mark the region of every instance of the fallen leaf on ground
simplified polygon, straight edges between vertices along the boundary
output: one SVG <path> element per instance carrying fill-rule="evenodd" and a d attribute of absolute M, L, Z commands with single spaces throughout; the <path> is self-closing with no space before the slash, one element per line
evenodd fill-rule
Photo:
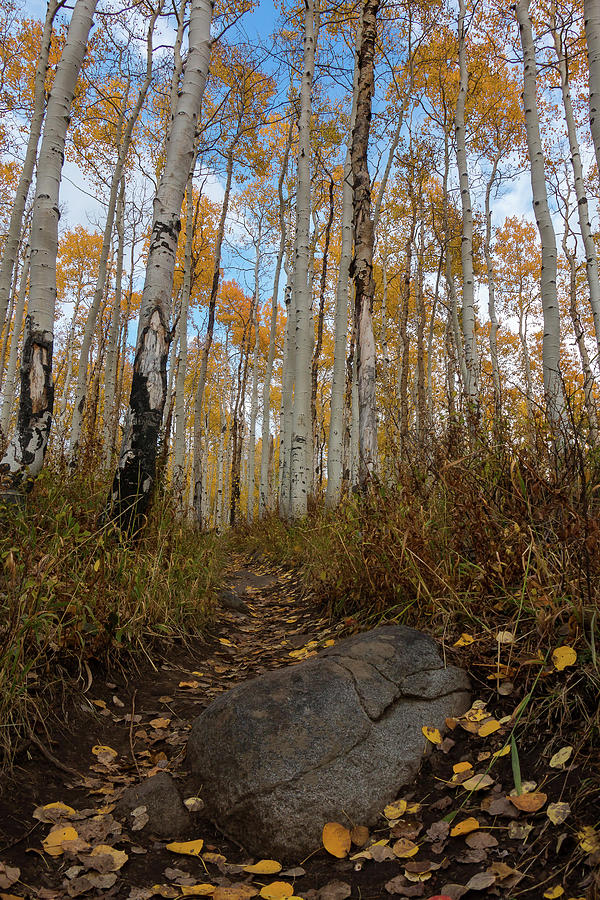
<path fill-rule="evenodd" d="M 216 889 L 216 886 L 209 883 L 200 883 L 202 884 L 190 885 L 181 885 L 180 888 L 182 895 L 187 896 L 210 896 L 214 894 Z"/>
<path fill-rule="evenodd" d="M 258 895 L 258 889 L 251 885 L 245 884 L 239 884 L 223 887 L 218 887 L 213 894 L 213 900 L 247 900 Z"/>
<path fill-rule="evenodd" d="M 244 872 L 264 875 L 277 874 L 282 870 L 282 866 L 278 861 L 267 859 L 263 859 L 253 864 L 242 867 Z"/>
<path fill-rule="evenodd" d="M 63 854 L 64 851 L 63 844 L 68 841 L 78 840 L 78 832 L 71 826 L 66 827 L 58 828 L 51 831 L 46 838 L 42 841 L 42 845 L 46 853 L 53 857 L 57 857 Z"/>
<path fill-rule="evenodd" d="M 556 825 L 562 824 L 568 817 L 571 811 L 570 804 L 566 802 L 558 802 L 549 804 L 546 811 L 546 814 L 552 823 Z"/>
<path fill-rule="evenodd" d="M 525 793 L 512 797 L 511 795 L 510 800 L 515 807 L 520 810 L 529 813 L 537 812 L 543 807 L 547 800 L 547 795 L 542 792 L 534 792 L 532 793 Z"/>
<path fill-rule="evenodd" d="M 563 886 L 557 885 L 544 892 L 543 897 L 547 900 L 555 900 L 563 895 L 565 892 Z"/>
<path fill-rule="evenodd" d="M 494 780 L 489 774 L 477 774 L 462 782 L 462 787 L 469 792 L 483 790 L 494 785 Z"/>
<path fill-rule="evenodd" d="M 475 874 L 467 883 L 466 886 L 467 890 L 482 891 L 490 887 L 495 883 L 496 879 L 493 874 L 485 872 Z"/>
<path fill-rule="evenodd" d="M 501 726 L 499 722 L 495 719 L 491 719 L 484 722 L 481 726 L 478 731 L 478 736 L 483 738 L 488 736 L 500 730 Z"/>
<path fill-rule="evenodd" d="M 364 826 L 355 826 L 350 832 L 351 840 L 354 845 L 360 847 L 364 846 L 367 842 L 369 838 L 369 830 Z"/>
<path fill-rule="evenodd" d="M 453 769 L 453 773 L 457 774 L 468 771 L 473 768 L 472 763 L 465 761 L 454 764 Z"/>
<path fill-rule="evenodd" d="M 509 644 L 514 643 L 515 639 L 514 634 L 507 630 L 500 630 L 496 635 L 496 641 L 500 644 Z"/>
<path fill-rule="evenodd" d="M 399 858 L 410 858 L 416 855 L 419 849 L 418 845 L 412 841 L 405 838 L 402 838 L 395 842 L 392 848 L 394 855 Z"/>
<path fill-rule="evenodd" d="M 423 726 L 421 730 L 424 736 L 432 743 L 437 745 L 442 743 L 442 736 L 439 729 L 433 727 L 427 726 Z"/>
<path fill-rule="evenodd" d="M 481 831 L 475 831 L 474 833 L 468 834 L 465 840 L 466 844 L 472 849 L 483 850 L 498 846 L 498 840 L 492 835 L 487 832 Z"/>
<path fill-rule="evenodd" d="M 10 887 L 20 879 L 20 869 L 16 867 L 5 866 L 4 864 L 0 862 L 0 888 L 5 889 Z"/>
<path fill-rule="evenodd" d="M 579 847 L 587 853 L 594 853 L 600 851 L 600 834 L 595 830 L 593 826 L 584 826 L 577 834 L 579 841 Z"/>
<path fill-rule="evenodd" d="M 103 874 L 110 872 L 115 872 L 119 870 L 129 858 L 126 852 L 118 850 L 108 845 L 99 844 L 91 852 L 88 859 L 88 864 Z"/>
<path fill-rule="evenodd" d="M 119 754 L 114 749 L 109 746 L 99 745 L 94 745 L 91 752 L 95 755 L 99 762 L 107 766 L 112 764 Z"/>
<path fill-rule="evenodd" d="M 577 660 L 577 655 L 574 649 L 568 645 L 564 645 L 555 649 L 552 654 L 552 660 L 556 669 L 560 671 L 575 664 Z"/>
<path fill-rule="evenodd" d="M 450 836 L 454 837 L 468 834 L 478 829 L 479 827 L 479 821 L 473 817 L 470 817 L 458 823 L 450 829 Z"/>
<path fill-rule="evenodd" d="M 553 768 L 562 768 L 566 762 L 570 759 L 573 751 L 573 746 L 567 745 L 555 753 L 552 757 L 549 764 Z"/>
<path fill-rule="evenodd" d="M 166 848 L 172 852 L 184 855 L 199 856 L 203 847 L 204 843 L 203 839 L 196 839 L 196 840 L 184 842 L 172 842 L 166 845 Z"/>
<path fill-rule="evenodd" d="M 383 815 L 389 820 L 401 818 L 407 810 L 407 801 L 402 799 L 393 803 L 387 804 L 383 811 Z"/>
<path fill-rule="evenodd" d="M 344 882 L 338 881 L 334 881 L 319 889 L 319 900 L 347 900 L 351 895 L 351 886 Z"/>
<path fill-rule="evenodd" d="M 293 888 L 288 882 L 275 881 L 268 885 L 265 885 L 260 891 L 260 896 L 265 900 L 284 900 L 284 898 L 290 898 L 293 894 Z"/>
<path fill-rule="evenodd" d="M 65 818 L 69 818 L 76 815 L 76 810 L 60 801 L 56 801 L 36 808 L 33 813 L 33 818 L 46 823 L 57 823 L 59 819 Z"/>
<path fill-rule="evenodd" d="M 454 644 L 453 646 L 458 648 L 470 645 L 474 642 L 475 638 L 471 635 L 467 633 L 462 633 L 458 640 Z"/>
<path fill-rule="evenodd" d="M 325 825 L 323 829 L 322 836 L 323 845 L 327 852 L 338 858 L 345 858 L 350 849 L 351 843 L 351 836 L 349 830 L 339 823 L 330 822 Z"/>

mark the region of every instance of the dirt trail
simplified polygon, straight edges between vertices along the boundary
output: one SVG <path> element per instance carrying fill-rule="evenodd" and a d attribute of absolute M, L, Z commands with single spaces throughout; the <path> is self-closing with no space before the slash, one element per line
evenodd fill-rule
<path fill-rule="evenodd" d="M 594 825 L 597 811 L 580 803 L 563 826 L 552 825 L 544 808 L 533 815 L 513 809 L 507 795 L 513 785 L 510 756 L 498 758 L 493 771 L 494 785 L 485 795 L 499 804 L 495 815 L 486 810 L 482 795 L 460 793 L 453 766 L 460 762 L 465 776 L 467 760 L 481 772 L 482 762 L 507 741 L 504 730 L 480 740 L 474 732 L 459 727 L 427 758 L 415 789 L 401 793 L 409 808 L 397 821 L 383 819 L 370 838 L 384 841 L 363 859 L 335 859 L 322 851 L 278 876 L 251 876 L 240 870 L 248 855 L 221 836 L 200 812 L 194 813 L 193 838 L 204 838 L 203 859 L 173 854 L 156 836 L 113 823 L 112 807 L 126 787 L 162 770 L 174 775 L 183 798 L 195 797 L 202 787 L 186 772 L 185 747 L 192 721 L 217 695 L 244 680 L 309 656 L 341 633 L 303 592 L 293 573 L 233 560 L 218 612 L 208 631 L 184 647 L 170 645 L 136 671 L 98 675 L 68 715 L 63 735 L 49 722 L 54 741 L 44 738 L 44 744 L 65 769 L 52 765 L 36 747 L 20 760 L 12 780 L 4 785 L 0 798 L 0 900 L 9 897 L 55 900 L 71 897 L 147 900 L 154 896 L 177 898 L 191 894 L 198 883 L 226 886 L 248 883 L 258 891 L 275 878 L 293 885 L 294 895 L 310 900 L 371 900 L 389 896 L 430 898 L 446 886 L 451 897 L 459 898 L 473 882 L 467 897 L 541 898 L 550 887 L 565 886 L 564 898 L 581 897 L 592 887 L 600 854 L 581 849 L 581 827 Z M 85 886 L 85 862 L 91 852 L 74 843 L 54 858 L 43 851 L 42 843 L 52 825 L 32 818 L 35 808 L 59 800 L 78 812 L 71 824 L 89 845 L 108 844 L 129 856 L 117 872 L 105 874 L 104 886 Z M 551 801 L 565 801 L 575 794 L 582 775 L 581 764 L 562 771 L 548 769 L 548 762 L 541 759 L 538 750 L 520 756 L 524 779 L 533 777 Z M 475 696 L 483 696 L 498 718 L 514 709 L 515 699 L 498 698 L 483 681 L 475 687 Z M 456 822 L 476 817 L 476 830 L 451 836 L 445 815 L 459 809 Z M 399 856 L 400 840 L 420 848 Z"/>

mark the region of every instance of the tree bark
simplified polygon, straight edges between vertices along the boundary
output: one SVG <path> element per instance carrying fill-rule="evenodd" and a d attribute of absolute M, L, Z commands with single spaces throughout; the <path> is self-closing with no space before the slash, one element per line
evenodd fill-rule
<path fill-rule="evenodd" d="M 363 0 L 362 31 L 358 60 L 358 88 L 356 118 L 352 140 L 352 166 L 355 247 L 352 270 L 355 288 L 355 315 L 357 342 L 357 375 L 359 418 L 359 484 L 362 490 L 377 475 L 377 426 L 375 389 L 376 385 L 376 359 L 372 317 L 374 293 L 373 264 L 374 230 L 371 215 L 371 186 L 368 165 L 368 150 L 372 99 L 374 92 L 374 52 L 377 33 L 377 16 L 380 0 Z"/>
<path fill-rule="evenodd" d="M 59 0 L 49 0 L 41 38 L 40 53 L 36 67 L 33 109 L 25 157 L 16 191 L 10 218 L 9 228 L 0 268 L 0 331 L 4 324 L 8 306 L 13 276 L 13 270 L 17 259 L 24 212 L 33 175 L 45 109 L 45 84 L 48 68 L 54 18 L 59 7 Z"/>
<path fill-rule="evenodd" d="M 56 294 L 56 262 L 58 246 L 59 192 L 66 136 L 74 92 L 85 54 L 97 0 L 77 0 L 75 5 L 49 100 L 39 160 L 31 233 L 30 288 L 28 311 L 25 326 L 21 368 L 21 391 L 17 425 L 0 466 L 0 483 L 10 492 L 26 488 L 42 468 L 51 427 L 54 398 L 52 363 Z"/>
<path fill-rule="evenodd" d="M 517 0 L 516 13 L 520 32 L 524 63 L 524 79 L 523 98 L 527 139 L 531 170 L 531 183 L 535 216 L 541 242 L 542 256 L 541 292 L 544 327 L 542 350 L 543 375 L 546 407 L 550 424 L 556 434 L 562 425 L 564 404 L 564 393 L 560 370 L 560 323 L 557 293 L 557 257 L 556 238 L 548 203 L 545 169 L 536 96 L 537 71 L 531 21 L 529 15 L 529 0 Z"/>
<path fill-rule="evenodd" d="M 0 434 L 3 438 L 8 432 L 15 394 L 16 380 L 15 381 L 18 354 L 27 294 L 27 287 L 30 265 L 30 247 L 26 251 L 21 271 L 19 287 L 13 321 L 11 341 L 6 372 L 4 382 L 2 410 L 0 416 Z"/>
<path fill-rule="evenodd" d="M 173 124 L 168 142 L 165 167 L 154 203 L 154 214 L 139 321 L 127 426 L 122 445 L 120 458 L 106 512 L 117 525 L 127 532 L 135 531 L 148 505 L 155 477 L 157 443 L 166 396 L 166 366 L 170 339 L 169 316 L 182 203 L 193 158 L 195 137 L 209 65 L 213 0 L 192 0 L 189 29 L 189 51 Z"/>
<path fill-rule="evenodd" d="M 600 177 L 600 7 L 597 0 L 584 0 L 584 11 L 585 31 L 589 70 L 589 111 L 590 123 L 599 177 Z"/>

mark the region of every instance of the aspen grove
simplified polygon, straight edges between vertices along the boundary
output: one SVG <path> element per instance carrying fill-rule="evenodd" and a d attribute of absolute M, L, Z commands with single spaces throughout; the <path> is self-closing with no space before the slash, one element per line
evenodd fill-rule
<path fill-rule="evenodd" d="M 511 452 L 544 447 L 543 464 L 560 468 L 576 446 L 585 455 L 598 450 L 600 162 L 600 16 L 596 0 L 519 0 L 511 7 L 489 0 L 369 0 L 330 6 L 319 0 L 280 3 L 275 15 L 249 0 L 220 4 L 211 0 L 77 0 L 72 6 L 49 0 L 45 13 L 17 0 L 1 0 L 0 313 L 0 501 L 20 507 L 44 466 L 62 467 L 67 479 L 92 468 L 104 480 L 106 500 L 98 519 L 133 534 L 143 526 L 157 488 L 171 493 L 179 519 L 212 532 L 275 515 L 296 522 L 318 505 L 336 508 L 347 496 L 392 486 L 407 466 L 432 478 L 442 445 L 448 461 L 499 445 Z"/>

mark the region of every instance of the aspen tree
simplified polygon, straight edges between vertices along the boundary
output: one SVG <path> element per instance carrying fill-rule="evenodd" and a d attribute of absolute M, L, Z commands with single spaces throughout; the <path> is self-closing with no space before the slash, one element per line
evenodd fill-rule
<path fill-rule="evenodd" d="M 185 433 L 185 379 L 187 368 L 188 347 L 187 342 L 188 316 L 192 282 L 192 250 L 194 227 L 194 209 L 192 172 L 189 173 L 186 195 L 186 221 L 183 280 L 178 328 L 179 336 L 179 352 L 175 390 L 175 435 L 173 465 L 173 478 L 176 490 L 179 495 L 183 497 L 184 485 Z"/>
<path fill-rule="evenodd" d="M 211 39 L 210 34 L 213 7 L 212 0 L 193 0 L 190 12 L 188 57 L 166 150 L 165 166 L 154 202 L 153 220 L 139 320 L 127 423 L 118 464 L 106 512 L 124 530 L 134 530 L 147 508 L 155 476 L 157 444 L 166 397 L 166 368 L 170 337 L 169 315 L 182 203 L 194 154 L 195 137 L 209 65 Z"/>
<path fill-rule="evenodd" d="M 516 0 L 516 14 L 520 32 L 524 66 L 523 99 L 534 209 L 542 250 L 541 295 L 544 326 L 542 353 L 545 398 L 549 421 L 555 430 L 563 423 L 564 393 L 560 370 L 560 323 L 556 281 L 557 275 L 557 257 L 556 238 L 548 203 L 544 157 L 540 134 L 540 127 L 536 96 L 537 70 L 531 20 L 529 14 L 529 0 Z"/>
<path fill-rule="evenodd" d="M 592 136 L 599 176 L 600 176 L 600 5 L 597 0 L 584 0 L 584 13 L 585 31 L 589 70 L 589 114 Z"/>
<path fill-rule="evenodd" d="M 318 12 L 314 0 L 305 0 L 304 43 L 303 68 L 299 102 L 296 212 L 296 231 L 294 253 L 294 283 L 295 329 L 291 336 L 295 344 L 293 422 L 290 461 L 290 514 L 293 520 L 306 515 L 310 480 L 310 472 L 307 463 L 307 447 L 311 436 L 310 417 L 311 365 L 312 326 L 310 281 L 309 277 L 310 243 L 309 239 L 311 203 L 311 144 L 310 139 L 311 117 L 311 96 L 318 31 Z"/>
<path fill-rule="evenodd" d="M 556 2 L 554 2 L 551 9 L 550 24 L 559 71 L 564 112 L 567 131 L 577 204 L 578 219 L 585 251 L 587 278 L 596 339 L 597 348 L 600 353 L 600 279 L 598 269 L 597 253 L 590 222 L 589 207 L 586 194 L 585 183 L 571 94 L 569 74 L 564 44 L 560 36 L 556 19 Z"/>
<path fill-rule="evenodd" d="M 247 518 L 250 523 L 254 517 L 255 462 L 256 438 L 256 426 L 258 399 L 258 369 L 259 347 L 259 321 L 258 317 L 260 284 L 259 275 L 262 229 L 262 214 L 258 221 L 258 227 L 255 242 L 254 291 L 254 312 L 253 319 L 254 337 L 252 363 L 252 379 L 249 430 L 248 465 Z"/>
<path fill-rule="evenodd" d="M 30 263 L 30 247 L 27 248 L 21 270 L 19 288 L 14 313 L 12 334 L 7 367 L 3 387 L 3 401 L 0 416 L 0 434 L 7 435 L 14 401 L 16 381 L 16 373 L 19 343 L 22 329 L 26 300 Z"/>
<path fill-rule="evenodd" d="M 125 109 L 127 101 L 127 89 L 124 94 L 116 128 L 116 140 L 117 158 L 112 174 L 100 259 L 94 296 L 87 316 L 79 358 L 76 392 L 71 427 L 70 446 L 71 464 L 76 466 L 86 398 L 86 389 L 91 342 L 107 280 L 107 267 L 114 225 L 115 215 L 119 190 L 133 136 L 134 128 L 141 112 L 144 101 L 152 80 L 153 33 L 157 19 L 162 9 L 162 1 L 156 7 L 150 19 L 146 41 L 146 71 L 132 113 L 126 118 Z"/>
<path fill-rule="evenodd" d="M 263 387 L 262 399 L 263 407 L 261 437 L 261 458 L 259 496 L 259 518 L 264 517 L 269 505 L 269 450 L 270 418 L 270 393 L 276 341 L 278 308 L 279 285 L 287 237 L 286 212 L 286 201 L 283 195 L 283 187 L 287 172 L 294 125 L 290 125 L 284 152 L 281 171 L 278 181 L 277 193 L 279 202 L 278 213 L 279 217 L 280 241 L 275 269 L 272 295 L 269 343 L 266 372 Z"/>
<path fill-rule="evenodd" d="M 125 194 L 125 181 L 122 177 L 117 201 L 116 214 L 117 251 L 114 300 L 110 319 L 104 383 L 103 445 L 104 451 L 104 465 L 107 469 L 111 465 L 113 452 L 112 439 L 115 427 L 114 420 L 117 414 L 116 401 L 117 360 L 118 354 L 119 330 L 121 311 L 122 286 L 125 238 L 124 233 Z"/>
<path fill-rule="evenodd" d="M 362 489 L 377 474 L 377 427 L 375 390 L 376 378 L 375 348 L 372 317 L 374 292 L 373 265 L 374 230 L 371 215 L 371 187 L 368 166 L 368 149 L 372 99 L 374 92 L 374 58 L 379 0 L 363 0 L 362 29 L 358 58 L 358 79 L 356 117 L 352 138 L 352 169 L 355 247 L 352 268 L 355 291 L 356 357 L 356 375 L 358 396 L 359 428 L 359 484 Z"/>
<path fill-rule="evenodd" d="M 20 175 L 13 204 L 0 270 L 0 329 L 4 325 L 13 277 L 13 271 L 17 258 L 24 213 L 35 166 L 39 141 L 45 112 L 45 85 L 48 68 L 54 18 L 59 7 L 64 5 L 56 0 L 48 0 L 46 14 L 41 39 L 40 52 L 36 68 L 33 109 L 30 123 L 30 127 L 23 166 Z"/>
<path fill-rule="evenodd" d="M 462 212 L 462 230 L 461 253 L 463 281 L 462 298 L 462 327 L 464 342 L 465 370 L 466 379 L 464 388 L 471 416 L 476 415 L 479 390 L 478 380 L 479 364 L 475 333 L 474 279 L 473 262 L 473 222 L 467 158 L 465 111 L 468 88 L 467 51 L 466 40 L 466 9 L 465 0 L 459 0 L 458 35 L 458 44 L 460 79 L 455 115 L 456 154 L 459 174 Z"/>
<path fill-rule="evenodd" d="M 54 399 L 52 364 L 56 294 L 56 263 L 58 244 L 59 192 L 66 136 L 75 88 L 84 58 L 97 0 L 77 0 L 73 10 L 63 50 L 48 103 L 43 137 L 38 160 L 36 191 L 31 229 L 30 290 L 24 337 L 21 368 L 21 390 L 17 424 L 0 465 L 0 480 L 9 493 L 20 490 L 39 474 L 43 464 L 51 427 Z"/>

